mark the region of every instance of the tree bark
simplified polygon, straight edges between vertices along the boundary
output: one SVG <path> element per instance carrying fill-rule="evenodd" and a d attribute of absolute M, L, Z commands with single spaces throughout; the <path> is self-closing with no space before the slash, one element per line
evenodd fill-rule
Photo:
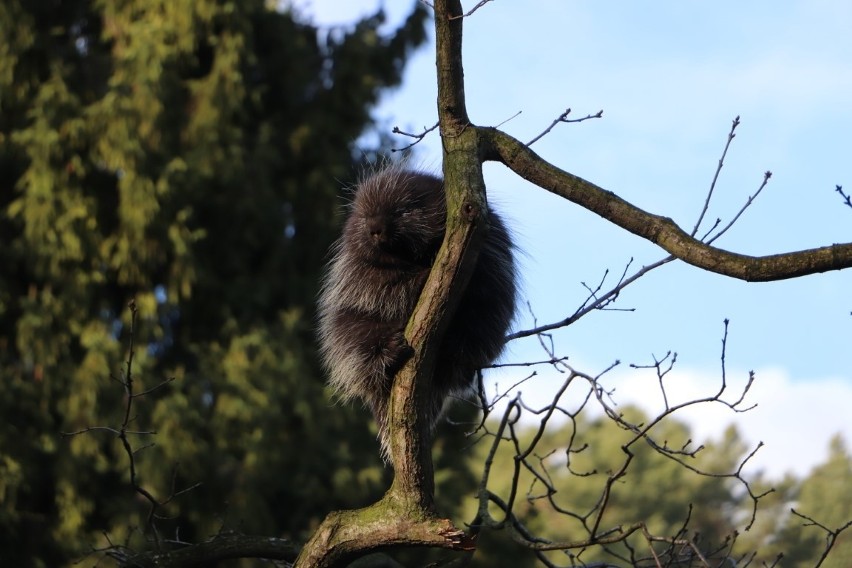
<path fill-rule="evenodd" d="M 559 169 L 541 158 L 526 145 L 497 129 L 477 127 L 482 143 L 482 153 L 486 159 L 501 162 L 521 177 L 593 212 L 636 235 L 653 242 L 672 255 L 698 268 L 750 282 L 783 280 L 821 272 L 852 267 L 852 243 L 838 244 L 794 252 L 755 257 L 731 252 L 705 244 L 684 231 L 671 219 L 647 212 L 622 199 L 615 194 L 579 177 Z"/>
<path fill-rule="evenodd" d="M 434 484 L 430 426 L 424 418 L 438 346 L 472 272 L 482 239 L 482 230 L 487 212 L 479 151 L 478 130 L 470 128 L 465 106 L 461 49 L 463 17 L 459 0 L 437 0 L 434 4 L 436 36 L 436 65 L 439 85 L 438 109 L 443 147 L 444 178 L 447 195 L 447 226 L 445 238 L 406 330 L 406 338 L 415 353 L 394 379 L 390 403 L 391 454 L 394 467 L 394 479 L 391 487 L 381 501 L 365 509 L 332 513 L 326 518 L 299 555 L 295 567 L 331 567 L 345 565 L 355 558 L 382 548 L 398 546 L 427 546 L 464 551 L 473 549 L 473 541 L 449 521 L 438 517 L 434 507 Z"/>

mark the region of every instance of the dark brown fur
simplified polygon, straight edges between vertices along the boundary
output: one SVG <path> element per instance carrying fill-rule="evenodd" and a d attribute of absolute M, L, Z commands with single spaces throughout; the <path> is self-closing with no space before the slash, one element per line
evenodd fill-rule
<path fill-rule="evenodd" d="M 371 175 L 358 184 L 341 238 L 337 241 L 319 299 L 319 333 L 322 357 L 329 374 L 329 383 L 342 400 L 359 398 L 372 410 L 377 422 L 384 455 L 388 457 L 388 401 L 393 377 L 412 354 L 403 334 L 444 236 L 446 209 L 443 181 L 430 175 L 393 166 Z M 429 409 L 428 422 L 434 427 L 448 395 L 468 393 L 474 383 L 475 371 L 491 363 L 500 353 L 515 309 L 516 275 L 511 238 L 501 218 L 490 208 L 488 232 L 466 291 L 448 328 L 439 353 Z"/>

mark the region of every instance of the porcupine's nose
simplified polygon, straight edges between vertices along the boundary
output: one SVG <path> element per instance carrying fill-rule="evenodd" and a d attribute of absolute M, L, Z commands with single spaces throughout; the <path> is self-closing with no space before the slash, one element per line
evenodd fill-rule
<path fill-rule="evenodd" d="M 366 228 L 372 240 L 379 244 L 386 242 L 389 232 L 389 226 L 387 220 L 384 216 L 371 216 L 366 221 Z"/>

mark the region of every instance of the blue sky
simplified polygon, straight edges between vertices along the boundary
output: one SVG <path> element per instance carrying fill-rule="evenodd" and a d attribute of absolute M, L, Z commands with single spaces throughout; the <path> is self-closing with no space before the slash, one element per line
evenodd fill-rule
<path fill-rule="evenodd" d="M 671 217 L 684 228 L 692 228 L 701 209 L 734 116 L 742 120 L 724 165 L 704 227 L 719 217 L 725 225 L 758 187 L 766 170 L 774 172 L 768 187 L 717 245 L 739 253 L 762 255 L 852 241 L 852 209 L 843 205 L 834 185 L 852 190 L 852 3 L 824 1 L 609 2 L 538 0 L 494 0 L 465 20 L 465 78 L 469 114 L 476 124 L 498 126 L 523 141 L 535 137 L 569 106 L 575 118 L 604 109 L 603 119 L 560 125 L 533 146 L 542 157 L 615 193 L 650 212 Z M 823 457 L 829 436 L 839 431 L 852 443 L 852 424 L 847 409 L 852 401 L 852 270 L 775 283 L 743 283 L 675 262 L 654 271 L 625 290 L 615 307 L 636 310 L 599 312 L 554 335 L 557 350 L 581 370 L 595 374 L 615 360 L 642 364 L 671 350 L 679 353 L 675 379 L 684 397 L 713 390 L 718 383 L 723 318 L 730 319 L 727 352 L 728 378 L 742 383 L 753 368 L 759 384 L 750 398 L 760 406 L 746 417 L 699 411 L 684 416 L 701 434 L 713 436 L 734 419 L 749 440 L 767 442 L 754 463 L 774 476 L 790 468 L 801 473 Z M 581 283 L 596 284 L 609 268 L 612 283 L 632 257 L 634 269 L 666 256 L 664 252 L 587 211 L 528 184 L 500 165 L 488 164 L 485 171 L 490 200 L 509 218 L 525 254 L 522 260 L 524 297 L 541 323 L 558 320 L 573 312 L 588 294 Z M 375 113 L 383 128 L 417 131 L 436 123 L 433 44 L 413 57 L 401 88 L 385 97 Z M 295 4 L 322 24 L 345 23 L 378 7 L 376 0 L 297 0 Z M 641 376 L 625 368 L 612 374 L 625 400 L 654 405 Z M 417 146 L 417 161 L 435 171 L 440 171 L 440 141 L 435 133 Z M 528 360 L 542 357 L 533 340 L 513 343 L 506 360 Z M 385 2 L 393 23 L 411 7 L 411 1 Z M 553 378 L 545 374 L 527 395 L 550 393 Z M 526 312 L 515 327 L 524 329 L 532 322 Z"/>

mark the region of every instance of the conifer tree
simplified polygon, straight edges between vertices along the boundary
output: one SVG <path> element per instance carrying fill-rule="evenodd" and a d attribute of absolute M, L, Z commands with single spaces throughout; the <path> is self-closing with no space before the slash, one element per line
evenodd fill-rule
<path fill-rule="evenodd" d="M 396 31 L 380 34 L 381 12 L 344 29 L 318 29 L 303 17 L 263 1 L 196 0 L 56 1 L 9 0 L 0 4 L 0 390 L 0 543 L 5 566 L 60 566 L 92 547 L 144 536 L 146 508 L 129 489 L 127 459 L 111 433 L 100 431 L 63 438 L 59 433 L 119 424 L 126 400 L 117 379 L 127 354 L 128 300 L 137 305 L 134 370 L 140 393 L 173 376 L 176 381 L 138 401 L 131 429 L 159 432 L 154 440 L 137 437 L 135 447 L 156 443 L 139 454 L 137 478 L 160 497 L 201 482 L 191 498 L 177 499 L 161 512 L 176 517 L 162 526 L 189 541 L 225 527 L 293 537 L 331 508 L 356 505 L 381 489 L 382 471 L 362 415 L 342 408 L 330 414 L 314 352 L 313 317 L 316 284 L 326 250 L 337 229 L 341 181 L 354 179 L 363 156 L 378 149 L 357 149 L 353 142 L 370 127 L 372 107 L 383 90 L 399 83 L 407 55 L 425 39 L 425 10 L 416 7 Z"/>

